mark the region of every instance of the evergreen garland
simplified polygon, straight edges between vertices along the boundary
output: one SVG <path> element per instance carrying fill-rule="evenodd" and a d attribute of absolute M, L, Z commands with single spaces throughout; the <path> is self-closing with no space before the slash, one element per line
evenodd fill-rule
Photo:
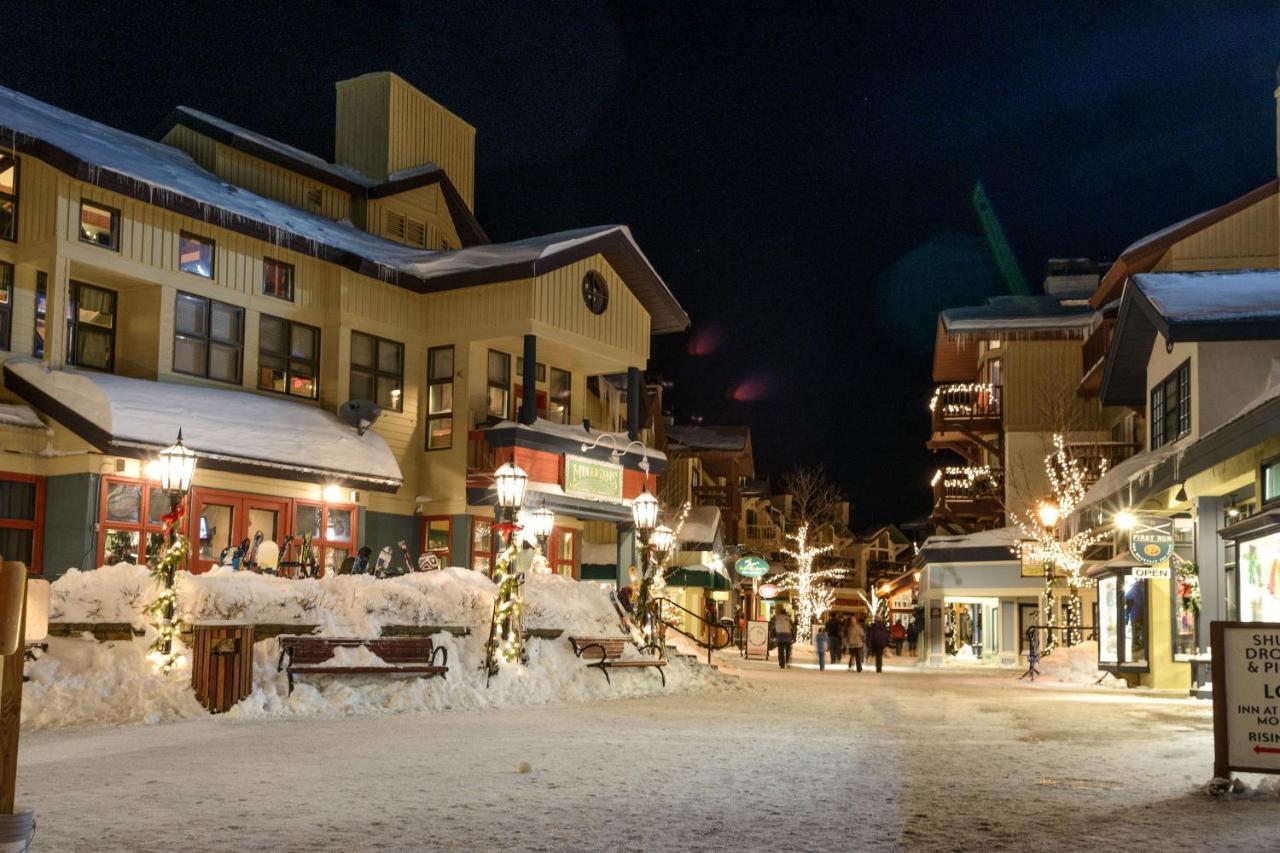
<path fill-rule="evenodd" d="M 176 595 L 174 584 L 177 571 L 190 554 L 190 542 L 180 534 L 150 565 L 152 578 L 160 590 L 154 601 L 147 608 L 153 618 L 154 637 L 150 647 L 152 658 L 161 672 L 167 674 L 175 667 L 181 657 L 175 650 L 175 639 L 181 632 L 183 626 L 180 620 L 175 619 L 176 605 Z"/>

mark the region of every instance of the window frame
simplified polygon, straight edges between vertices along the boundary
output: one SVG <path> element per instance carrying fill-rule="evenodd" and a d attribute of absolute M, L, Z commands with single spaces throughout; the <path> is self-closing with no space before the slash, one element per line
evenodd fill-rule
<path fill-rule="evenodd" d="M 259 313 L 258 372 L 257 389 L 298 399 L 315 401 L 320 398 L 321 329 L 311 325 L 265 313 Z M 285 390 L 280 391 L 263 384 L 263 355 L 281 359 L 285 362 Z M 313 360 L 298 358 L 292 355 L 292 332 L 295 325 L 311 330 L 314 334 L 315 347 Z M 281 353 L 264 351 L 262 324 L 269 320 L 284 323 L 284 336 L 287 352 Z M 310 365 L 313 369 L 313 393 L 310 397 L 290 392 L 291 381 L 294 377 L 293 362 Z"/>
<path fill-rule="evenodd" d="M 201 378 L 237 386 L 243 386 L 244 362 L 244 349 L 246 309 L 233 303 L 225 302 L 185 291 L 176 291 L 175 298 L 173 348 L 171 368 L 174 373 Z M 179 330 L 177 319 L 177 306 L 184 297 L 205 303 L 205 328 L 203 337 Z M 213 337 L 213 311 L 215 305 L 226 307 L 238 312 L 239 342 L 232 342 Z M 204 342 L 204 364 L 202 373 L 183 370 L 177 367 L 177 347 L 179 339 Z M 236 378 L 232 380 L 212 376 L 210 367 L 213 348 L 215 344 L 224 347 L 234 347 L 238 352 Z"/>
<path fill-rule="evenodd" d="M 373 403 L 386 411 L 389 408 L 376 399 L 378 394 L 377 381 L 379 377 L 395 379 L 400 393 L 396 398 L 397 405 L 390 411 L 404 412 L 405 382 L 405 344 L 355 329 L 351 329 L 350 334 L 348 358 L 349 376 L 349 393 L 352 385 L 351 379 L 357 370 L 369 374 L 372 379 Z M 369 338 L 373 341 L 373 366 L 356 365 L 353 359 L 354 342 L 357 335 Z M 383 371 L 379 366 L 379 347 L 385 343 L 399 348 L 399 375 Z"/>
<path fill-rule="evenodd" d="M 36 275 L 32 351 L 35 358 L 43 358 L 47 347 L 48 321 L 48 276 L 46 272 L 37 270 Z"/>
<path fill-rule="evenodd" d="M 1154 450 L 1176 442 L 1191 433 L 1191 408 L 1194 402 L 1191 398 L 1190 361 L 1189 357 L 1161 380 L 1153 385 L 1149 391 L 1148 399 L 1149 403 L 1148 414 L 1150 422 L 1149 435 L 1150 449 Z M 1172 423 L 1177 433 L 1170 438 L 1167 430 Z M 1170 390 L 1177 397 L 1170 403 Z M 1157 417 L 1157 405 L 1161 411 Z"/>
<path fill-rule="evenodd" d="M 448 450 L 453 448 L 455 400 L 454 395 L 454 380 L 456 373 L 456 353 L 455 344 L 429 347 L 427 355 L 427 384 L 424 446 L 426 451 Z M 447 411 L 431 412 L 433 393 L 435 386 L 450 385 L 449 392 L 450 405 Z M 436 353 L 449 350 L 452 367 L 447 378 L 436 378 L 434 371 L 434 360 Z M 447 444 L 432 444 L 433 435 L 432 422 L 447 420 L 449 424 L 449 440 Z"/>
<path fill-rule="evenodd" d="M 216 280 L 217 265 L 216 260 L 216 241 L 182 229 L 179 234 L 177 261 L 177 267 L 178 271 L 208 280 Z M 207 276 L 194 270 L 184 269 L 181 257 L 183 239 L 193 240 L 209 245 L 209 272 Z"/>
<path fill-rule="evenodd" d="M 104 475 L 100 482 L 98 510 L 96 515 L 98 532 L 96 545 L 97 565 L 105 565 L 105 550 L 108 533 L 113 530 L 121 530 L 139 533 L 139 559 L 145 561 L 146 557 L 147 536 L 151 534 L 164 535 L 164 524 L 155 524 L 150 521 L 151 489 L 161 490 L 157 482 L 141 478 L 112 475 Z M 107 519 L 107 495 L 112 484 L 120 484 L 141 487 L 141 496 L 138 522 L 127 522 Z M 191 491 L 182 499 L 188 510 L 191 506 Z M 166 505 L 162 510 L 166 513 L 170 510 Z"/>
<path fill-rule="evenodd" d="M 11 152 L 0 152 L 0 160 L 6 157 L 11 157 L 13 161 L 14 176 L 13 181 L 13 193 L 0 191 L 0 203 L 7 202 L 11 203 L 13 207 L 12 224 L 11 233 L 0 232 L 0 239 L 14 242 L 18 242 L 18 225 L 21 189 L 21 159 Z"/>
<path fill-rule="evenodd" d="M 572 372 L 551 366 L 548 371 L 548 397 L 547 412 L 548 420 L 566 425 L 572 422 Z M 555 385 L 556 373 L 565 376 L 565 389 L 563 401 L 557 399 Z M 564 410 L 563 420 L 557 421 L 550 417 L 552 413 L 552 405 L 563 402 Z"/>
<path fill-rule="evenodd" d="M 79 241 L 86 244 L 118 253 L 120 252 L 120 242 L 121 214 L 120 210 L 92 200 L 81 198 L 79 214 Z M 86 205 L 108 213 L 110 224 L 110 244 L 104 244 L 86 237 L 83 229 L 85 209 Z"/>
<path fill-rule="evenodd" d="M 512 359 L 510 354 L 501 350 L 489 349 L 486 356 L 486 417 L 496 417 L 502 420 L 508 420 L 513 417 L 511 412 L 513 396 Z M 504 359 L 506 367 L 506 384 L 493 380 L 491 358 L 495 355 L 499 355 Z M 498 389 L 504 393 L 505 405 L 505 411 L 499 415 L 491 407 L 489 393 L 491 389 Z"/>
<path fill-rule="evenodd" d="M 328 552 L 332 549 L 346 551 L 348 556 L 357 556 L 360 547 L 359 530 L 359 505 L 347 502 L 330 502 L 322 498 L 318 500 L 296 499 L 290 501 L 288 522 L 290 526 L 290 554 L 281 554 L 281 559 L 297 560 L 292 549 L 301 547 L 303 536 L 298 521 L 298 510 L 303 507 L 318 507 L 321 511 L 321 537 L 312 539 L 311 546 L 321 576 L 327 575 Z M 350 512 L 351 521 L 350 540 L 327 539 L 327 523 L 330 509 Z M 336 560 L 332 568 L 335 574 L 342 564 Z"/>
<path fill-rule="evenodd" d="M 1151 662 L 1154 655 L 1151 646 L 1152 621 L 1151 617 L 1153 602 L 1151 592 L 1152 586 L 1149 580 L 1131 577 L 1132 566 L 1110 572 L 1099 578 L 1099 584 L 1106 580 L 1115 580 L 1116 586 L 1115 623 L 1117 658 L 1115 662 L 1101 660 L 1102 639 L 1099 635 L 1098 669 L 1113 672 L 1128 672 L 1147 673 L 1151 671 Z M 1126 660 L 1124 644 L 1126 612 L 1125 597 L 1125 583 L 1128 579 L 1143 586 L 1143 605 L 1146 611 L 1142 629 L 1144 660 L 1138 662 Z M 1098 600 L 1099 615 L 1095 622 L 1097 629 L 1101 633 L 1101 591 Z"/>
<path fill-rule="evenodd" d="M 262 295 L 293 303 L 295 299 L 296 269 L 295 265 L 264 256 L 263 261 L 263 280 Z M 283 269 L 287 272 L 288 296 L 270 292 L 267 288 L 267 268 L 272 265 Z"/>
<path fill-rule="evenodd" d="M 1263 461 L 1259 466 L 1259 486 L 1258 490 L 1261 498 L 1260 507 L 1269 507 L 1280 501 L 1280 488 L 1274 495 L 1269 495 L 1267 489 L 1267 471 L 1274 470 L 1280 475 L 1280 456 L 1273 456 Z"/>
<path fill-rule="evenodd" d="M 82 368 L 114 373 L 116 350 L 116 340 L 119 317 L 119 292 L 108 288 L 72 279 L 69 284 L 68 313 L 73 315 L 67 318 L 68 325 L 66 346 L 67 352 L 67 363 Z M 112 304 L 109 357 L 106 368 L 82 363 L 76 356 L 76 342 L 78 338 L 78 330 L 81 325 L 88 325 L 99 331 L 101 327 L 85 323 L 79 319 L 80 291 L 85 288 L 111 294 Z"/>
<path fill-rule="evenodd" d="M 469 569 L 476 571 L 483 571 L 486 576 L 492 576 L 494 561 L 494 523 L 492 519 L 479 516 L 472 516 L 470 525 L 469 554 Z M 488 540 L 489 544 L 487 549 L 480 548 L 477 544 L 477 528 L 482 525 L 488 526 Z M 483 558 L 488 564 L 482 569 L 477 567 L 476 558 Z"/>
<path fill-rule="evenodd" d="M 418 550 L 419 554 L 432 553 L 439 555 L 442 551 L 444 556 L 440 560 L 441 568 L 449 566 L 451 553 L 454 522 L 453 517 L 448 515 L 421 516 L 419 527 L 419 546 Z M 447 543 L 444 548 L 428 548 L 428 533 L 433 522 L 443 522 Z"/>
<path fill-rule="evenodd" d="M 0 289 L 7 289 L 7 298 L 0 305 L 0 350 L 12 351 L 12 332 L 13 304 L 16 293 L 16 266 L 11 263 L 0 261 Z"/>
<path fill-rule="evenodd" d="M 580 580 L 580 568 L 579 557 L 581 542 L 581 531 L 576 528 L 566 526 L 554 525 L 548 549 L 551 553 L 546 556 L 548 567 L 552 574 L 559 574 L 576 580 Z M 562 552 L 563 536 L 570 536 L 572 543 L 572 553 L 569 558 L 565 559 Z M 560 570 L 567 567 L 567 573 Z"/>
<path fill-rule="evenodd" d="M 30 530 L 32 534 L 32 557 L 28 567 L 28 575 L 43 575 L 43 540 L 46 492 L 46 477 L 4 471 L 0 471 L 0 481 L 31 483 L 34 487 L 32 519 L 16 519 L 0 518 L 0 529 Z M 5 554 L 6 558 L 10 558 L 14 555 Z"/>

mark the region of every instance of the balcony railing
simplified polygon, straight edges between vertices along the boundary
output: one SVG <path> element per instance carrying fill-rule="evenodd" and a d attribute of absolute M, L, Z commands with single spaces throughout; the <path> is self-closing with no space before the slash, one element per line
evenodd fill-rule
<path fill-rule="evenodd" d="M 1131 442 L 1105 441 L 1093 442 L 1068 442 L 1066 448 L 1069 456 L 1083 464 L 1085 487 L 1092 485 L 1103 473 L 1141 450 L 1141 445 Z"/>
<path fill-rule="evenodd" d="M 1106 318 L 1097 326 L 1085 341 L 1082 350 L 1082 377 L 1087 375 L 1105 359 L 1116 324 L 1116 318 Z"/>
<path fill-rule="evenodd" d="M 468 434 L 468 461 L 467 468 L 468 472 L 491 472 L 497 467 L 493 447 L 488 443 L 486 430 L 471 430 Z"/>
<path fill-rule="evenodd" d="M 722 512 L 728 513 L 731 508 L 731 495 L 728 486 L 712 485 L 700 485 L 692 487 L 693 502 L 695 506 L 714 506 L 720 508 Z"/>
<path fill-rule="evenodd" d="M 1002 386 L 986 383 L 956 383 L 936 387 L 929 404 L 933 419 L 934 433 L 958 429 L 967 429 L 973 431 L 999 431 L 1002 416 L 1001 395 Z"/>
<path fill-rule="evenodd" d="M 782 544 L 782 532 L 776 525 L 768 525 L 748 524 L 745 528 L 746 539 L 745 543 L 748 547 L 769 550 L 778 550 Z"/>
<path fill-rule="evenodd" d="M 969 520 L 998 518 L 1003 512 L 1003 496 L 1004 474 L 1002 470 L 979 466 L 952 466 L 936 471 L 933 481 L 935 516 Z"/>

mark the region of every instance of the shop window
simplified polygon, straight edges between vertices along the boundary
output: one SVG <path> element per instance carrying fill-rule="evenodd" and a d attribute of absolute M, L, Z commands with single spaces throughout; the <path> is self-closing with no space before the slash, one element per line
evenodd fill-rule
<path fill-rule="evenodd" d="M 350 377 L 350 398 L 372 400 L 384 409 L 400 412 L 403 407 L 403 344 L 359 332 L 351 331 Z"/>
<path fill-rule="evenodd" d="M 260 318 L 258 388 L 314 400 L 318 398 L 318 368 L 320 349 L 320 330 L 315 327 L 263 314 Z"/>
<path fill-rule="evenodd" d="M 215 244 L 210 240 L 182 231 L 179 238 L 179 270 L 210 279 L 214 277 L 214 254 Z"/>
<path fill-rule="evenodd" d="M 511 393 L 511 358 L 509 354 L 489 349 L 487 363 L 487 413 L 491 418 L 508 419 L 510 415 Z"/>
<path fill-rule="evenodd" d="M 164 515 L 170 511 L 169 497 L 158 486 L 136 479 L 108 477 L 103 479 L 98 522 L 100 537 L 98 549 L 99 564 L 111 565 L 120 562 L 139 564 L 158 556 L 164 546 Z"/>
<path fill-rule="evenodd" d="M 0 263 L 0 349 L 7 350 L 11 349 L 12 308 L 14 293 L 15 268 L 12 264 Z"/>
<path fill-rule="evenodd" d="M 1280 532 L 1258 538 L 1238 543 L 1237 548 L 1239 555 L 1237 570 L 1239 587 L 1238 596 L 1240 621 L 1280 622 Z"/>
<path fill-rule="evenodd" d="M 36 274 L 36 297 L 33 344 L 33 355 L 37 358 L 43 358 L 44 352 L 46 333 L 47 299 L 47 274 L 39 270 Z"/>
<path fill-rule="evenodd" d="M 295 536 L 300 537 L 310 533 L 312 541 L 313 556 L 326 574 L 334 573 L 344 560 L 354 552 L 356 537 L 357 507 L 349 504 L 338 504 L 326 502 L 314 503 L 298 501 L 295 507 Z M 300 552 L 301 542 L 295 538 L 290 558 L 296 559 Z"/>
<path fill-rule="evenodd" d="M 1155 449 L 1178 440 L 1190 432 L 1191 424 L 1191 402 L 1190 361 L 1188 360 L 1151 390 L 1151 448 Z"/>
<path fill-rule="evenodd" d="M 572 578 L 577 578 L 577 549 L 579 531 L 569 528 L 555 527 L 549 545 L 549 553 L 548 558 L 550 566 L 552 572 Z"/>
<path fill-rule="evenodd" d="M 426 517 L 422 519 L 421 534 L 421 551 L 433 555 L 441 568 L 450 565 L 450 548 L 452 525 L 452 519 L 446 515 L 436 517 Z"/>
<path fill-rule="evenodd" d="M 569 424 L 571 400 L 571 373 L 553 367 L 550 371 L 550 397 L 547 415 L 548 419 L 556 423 Z"/>
<path fill-rule="evenodd" d="M 236 384 L 241 382 L 243 357 L 244 309 L 226 303 L 180 292 L 176 296 L 173 366 L 175 372 Z"/>
<path fill-rule="evenodd" d="M 42 569 L 42 542 L 45 499 L 45 478 L 0 472 L 0 552 L 5 559 L 24 562 L 32 573 L 40 573 Z"/>
<path fill-rule="evenodd" d="M 0 154 L 0 238 L 11 241 L 16 241 L 16 235 L 18 204 L 18 161 L 12 154 Z"/>
<path fill-rule="evenodd" d="M 117 210 L 87 201 L 82 201 L 80 209 L 80 240 L 113 251 L 119 251 L 120 212 Z"/>
<path fill-rule="evenodd" d="M 1268 504 L 1280 498 L 1280 460 L 1273 460 L 1263 465 L 1261 469 L 1262 491 L 1262 504 Z"/>
<path fill-rule="evenodd" d="M 70 297 L 67 310 L 68 360 L 73 365 L 111 372 L 114 368 L 114 350 L 116 323 L 116 292 L 82 283 L 73 281 L 70 288 Z"/>
<path fill-rule="evenodd" d="M 428 352 L 428 412 L 426 450 L 446 449 L 452 446 L 454 371 L 454 346 L 432 347 Z"/>
<path fill-rule="evenodd" d="M 546 365 L 542 363 L 535 363 L 535 377 L 537 382 L 541 383 L 546 381 Z M 523 357 L 516 357 L 516 375 L 523 380 L 524 374 L 524 361 Z"/>
<path fill-rule="evenodd" d="M 491 572 L 493 554 L 492 521 L 484 518 L 473 517 L 471 524 L 471 568 L 487 575 Z"/>
<path fill-rule="evenodd" d="M 294 301 L 294 266 L 267 258 L 263 267 L 264 275 L 263 294 L 289 301 Z"/>
<path fill-rule="evenodd" d="M 1098 586 L 1099 610 L 1099 664 L 1100 668 L 1146 670 L 1148 666 L 1147 654 L 1148 640 L 1148 585 L 1146 580 L 1134 578 L 1126 574 L 1115 574 L 1100 579 Z"/>

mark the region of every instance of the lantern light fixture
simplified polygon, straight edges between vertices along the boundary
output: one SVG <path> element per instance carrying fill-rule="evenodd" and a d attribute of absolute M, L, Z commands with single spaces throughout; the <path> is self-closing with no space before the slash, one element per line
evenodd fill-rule
<path fill-rule="evenodd" d="M 533 534 L 540 543 L 548 539 L 553 531 L 555 519 L 555 512 L 543 506 L 531 512 L 529 526 Z"/>
<path fill-rule="evenodd" d="M 183 445 L 181 428 L 175 444 L 160 452 L 158 470 L 162 489 L 170 493 L 186 493 L 190 488 L 196 465 L 196 453 Z"/>
<path fill-rule="evenodd" d="M 1114 523 L 1117 528 L 1123 530 L 1130 530 L 1135 526 L 1136 520 L 1134 513 L 1129 509 L 1126 508 L 1116 513 L 1114 517 Z"/>
<path fill-rule="evenodd" d="M 1037 512 L 1040 521 L 1043 527 L 1047 529 L 1052 529 L 1056 527 L 1060 516 L 1060 511 L 1058 505 L 1052 501 L 1042 501 L 1039 505 Z"/>
<path fill-rule="evenodd" d="M 665 553 L 671 551 L 675 544 L 675 535 L 673 530 L 666 525 L 663 524 L 656 527 L 652 534 L 651 541 L 655 548 L 661 553 Z"/>
<path fill-rule="evenodd" d="M 525 471 L 510 462 L 506 462 L 495 471 L 494 478 L 498 504 L 502 508 L 510 510 L 519 510 L 522 506 L 528 482 L 528 476 Z"/>
<path fill-rule="evenodd" d="M 659 501 L 646 489 L 633 500 L 632 507 L 633 522 L 637 530 L 645 534 L 653 531 L 656 525 L 659 511 Z"/>

